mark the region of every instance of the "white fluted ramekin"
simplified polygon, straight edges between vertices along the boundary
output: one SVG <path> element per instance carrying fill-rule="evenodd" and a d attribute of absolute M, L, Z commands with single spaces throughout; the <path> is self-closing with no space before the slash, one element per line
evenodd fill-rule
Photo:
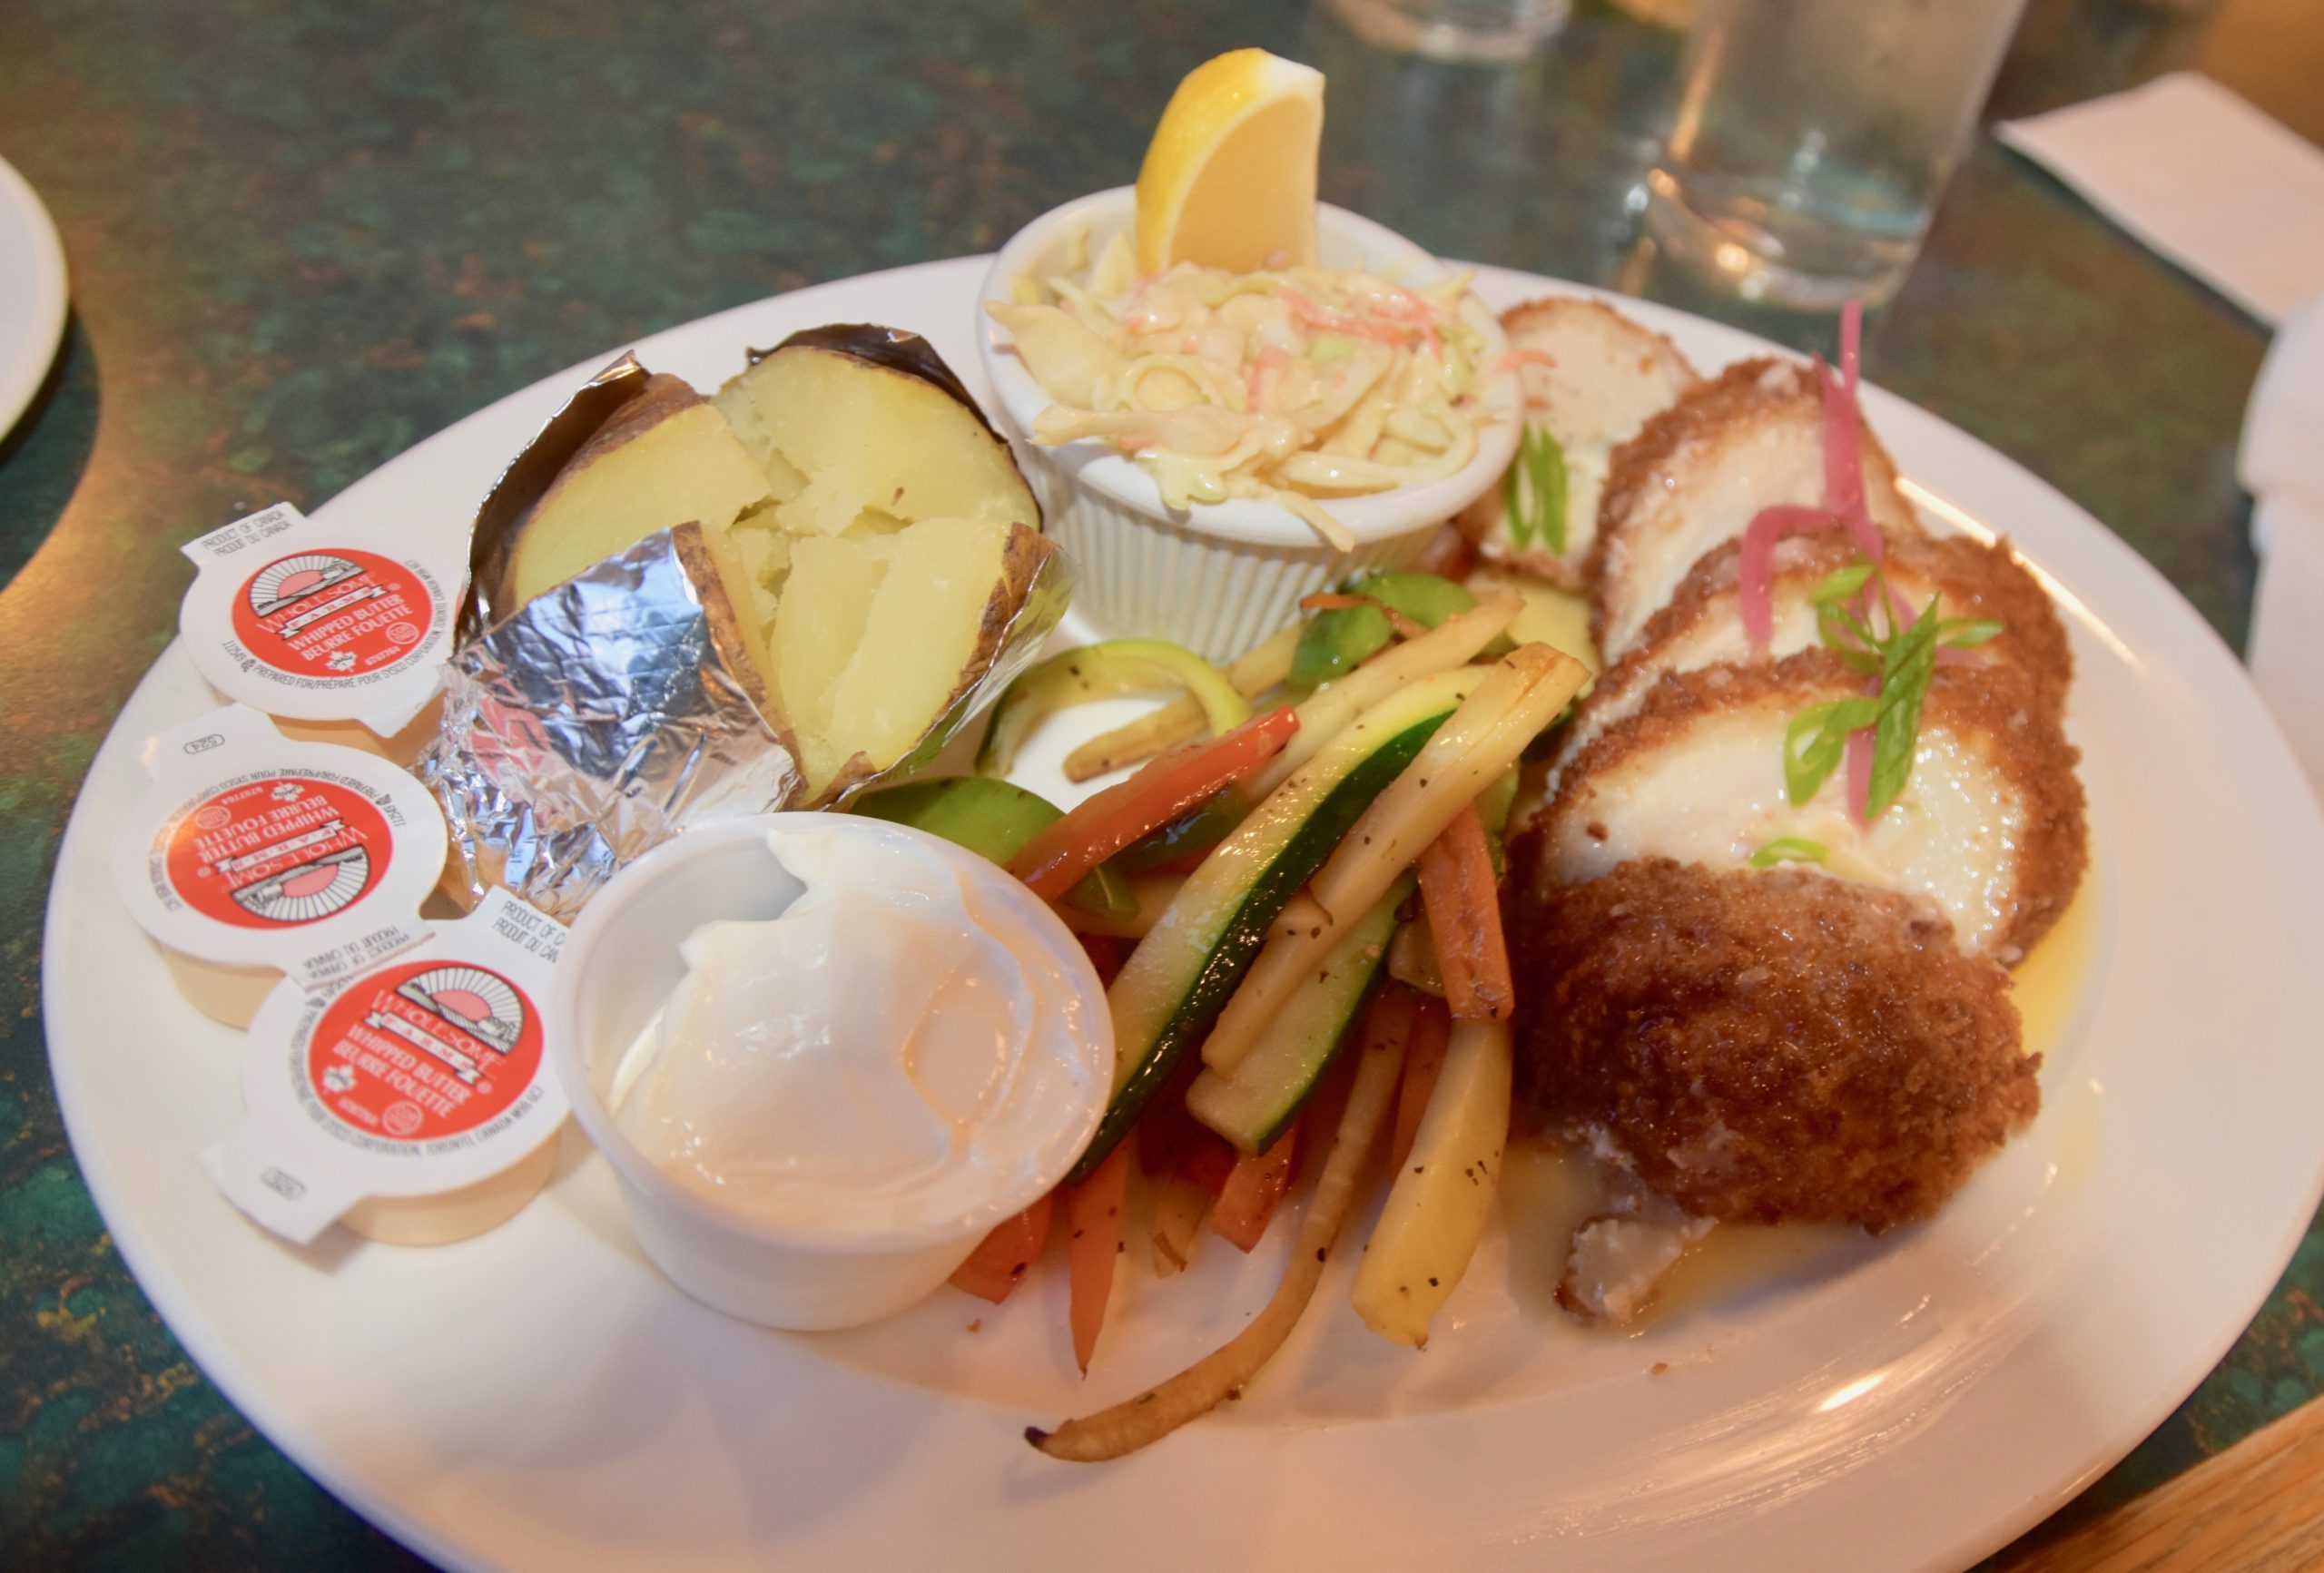
<path fill-rule="evenodd" d="M 1123 186 L 1062 205 L 1029 224 L 1000 249 L 984 283 L 979 308 L 979 352 L 1008 430 L 1046 516 L 1046 530 L 1065 548 L 1081 574 L 1075 607 L 1105 633 L 1167 638 L 1219 661 L 1240 654 L 1295 618 L 1298 601 L 1359 568 L 1399 566 L 1417 555 L 1432 531 L 1498 481 L 1513 456 L 1520 429 L 1520 392 L 1514 372 L 1496 366 L 1507 345 L 1492 310 L 1472 295 L 1462 315 L 1484 336 L 1488 418 L 1480 432 L 1477 454 L 1463 469 L 1437 481 L 1324 505 L 1356 537 L 1353 554 L 1336 554 L 1295 515 L 1274 504 L 1240 499 L 1171 511 L 1147 473 L 1098 438 L 1044 447 L 1029 440 L 1033 420 L 1053 402 L 1015 354 L 1009 333 L 982 311 L 982 300 L 1012 300 L 1012 282 L 1079 225 L 1092 254 L 1135 222 L 1135 191 Z M 1382 226 L 1334 206 L 1318 209 L 1318 261 L 1328 268 L 1363 269 L 1411 286 L 1431 285 L 1452 271 L 1422 249 Z"/>

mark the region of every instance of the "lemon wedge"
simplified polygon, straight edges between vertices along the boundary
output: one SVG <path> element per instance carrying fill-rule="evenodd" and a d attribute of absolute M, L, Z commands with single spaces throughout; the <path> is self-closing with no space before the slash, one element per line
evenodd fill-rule
<path fill-rule="evenodd" d="M 1248 47 L 1214 57 L 1183 78 L 1162 115 L 1147 150 L 1136 187 L 1136 234 L 1138 268 L 1151 274 L 1181 261 L 1240 273 L 1268 268 L 1311 264 L 1315 261 L 1316 171 L 1323 115 L 1324 75 L 1315 69 Z"/>

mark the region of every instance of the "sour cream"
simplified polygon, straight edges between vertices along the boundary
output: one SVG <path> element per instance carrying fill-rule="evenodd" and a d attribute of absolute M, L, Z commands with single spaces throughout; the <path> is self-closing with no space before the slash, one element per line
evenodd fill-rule
<path fill-rule="evenodd" d="M 638 1154 L 690 1191 L 751 1219 L 846 1239 L 969 1222 L 1040 1183 L 1055 1157 L 1059 1122 L 1077 1123 L 1103 1095 L 1102 1067 L 1089 1053 L 1083 1001 L 1057 968 L 1049 939 L 1035 932 L 1023 908 L 976 889 L 939 849 L 903 837 L 866 835 L 861 823 L 804 817 L 768 834 L 767 846 L 804 891 L 772 920 L 702 922 L 680 945 L 685 975 L 625 1056 L 610 1090 L 616 1126 Z"/>

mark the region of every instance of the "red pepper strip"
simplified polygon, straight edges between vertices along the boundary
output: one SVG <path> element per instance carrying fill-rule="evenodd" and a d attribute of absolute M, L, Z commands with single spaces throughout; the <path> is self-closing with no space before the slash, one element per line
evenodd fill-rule
<path fill-rule="evenodd" d="M 1450 1016 L 1441 999 L 1421 995 L 1409 1035 L 1391 1148 L 1391 1173 L 1400 1174 L 1407 1159 L 1446 1057 L 1451 1028 Z"/>
<path fill-rule="evenodd" d="M 984 1239 L 949 1280 L 955 1287 L 996 1304 L 1005 1301 L 1039 1257 L 1046 1241 L 1052 1210 L 1052 1194 L 1043 1196 L 1024 1212 L 1000 1223 Z"/>
<path fill-rule="evenodd" d="M 1123 1250 L 1124 1211 L 1130 1153 L 1128 1144 L 1120 1144 L 1086 1181 L 1065 1193 L 1065 1214 L 1068 1229 L 1069 1325 L 1077 1364 L 1086 1375 L 1105 1316 L 1114 1279 L 1116 1258 Z"/>
<path fill-rule="evenodd" d="M 1373 597 L 1337 593 L 1315 593 L 1302 598 L 1298 605 L 1303 610 L 1340 610 L 1370 607 L 1379 611 L 1385 616 L 1394 633 L 1401 638 L 1411 639 L 1428 632 L 1424 625 L 1384 603 Z"/>
<path fill-rule="evenodd" d="M 1286 1196 L 1296 1173 L 1299 1125 L 1296 1121 L 1262 1154 L 1240 1155 L 1226 1179 L 1212 1215 L 1212 1230 L 1246 1253 L 1256 1247 L 1281 1201 Z"/>
<path fill-rule="evenodd" d="M 1437 954 L 1446 1003 L 1456 1019 L 1505 1021 L 1513 1010 L 1513 986 L 1500 914 L 1497 885 L 1481 821 L 1472 803 L 1464 806 L 1443 832 L 1421 852 L 1418 868 L 1420 890 Z"/>
<path fill-rule="evenodd" d="M 1104 986 L 1109 987 L 1126 961 L 1131 942 L 1121 936 L 1083 934 L 1078 937 Z"/>
<path fill-rule="evenodd" d="M 1284 706 L 1256 717 L 1224 736 L 1190 743 L 1150 761 L 1128 780 L 1096 794 L 1034 835 L 1010 861 L 1009 870 L 1044 900 L 1057 900 L 1107 858 L 1178 817 L 1273 758 L 1296 732 L 1299 723 L 1291 707 Z"/>
<path fill-rule="evenodd" d="M 1223 1194 L 1239 1157 L 1232 1145 L 1206 1129 L 1183 1151 L 1172 1171 L 1216 1196 Z"/>

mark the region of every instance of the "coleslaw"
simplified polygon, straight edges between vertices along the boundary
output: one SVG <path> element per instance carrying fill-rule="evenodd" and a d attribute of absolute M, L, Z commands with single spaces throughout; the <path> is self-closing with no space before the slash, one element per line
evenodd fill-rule
<path fill-rule="evenodd" d="M 1147 470 L 1170 508 L 1244 497 L 1283 506 L 1344 551 L 1353 540 L 1324 506 L 1331 498 L 1379 493 L 1452 475 L 1475 457 L 1482 413 L 1483 335 L 1459 315 L 1472 275 L 1463 271 L 1425 287 L 1410 287 L 1364 271 L 1299 267 L 1240 274 L 1181 262 L 1157 274 L 1138 276 L 1128 239 L 1117 233 L 1090 262 L 1085 233 L 1071 236 L 1053 258 L 1014 280 L 1015 301 L 986 303 L 1031 375 L 1055 402 L 1035 420 L 1031 437 L 1044 446 L 1101 438 Z"/>

